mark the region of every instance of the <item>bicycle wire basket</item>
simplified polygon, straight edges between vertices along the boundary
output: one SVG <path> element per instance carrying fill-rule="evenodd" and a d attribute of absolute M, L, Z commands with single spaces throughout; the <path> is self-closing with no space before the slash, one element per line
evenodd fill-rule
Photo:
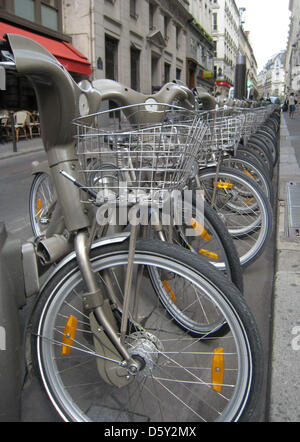
<path fill-rule="evenodd" d="M 159 103 L 119 107 L 76 119 L 74 123 L 77 129 L 76 138 L 76 145 L 81 179 L 87 187 L 96 191 L 98 202 L 112 201 L 129 203 L 144 202 L 160 202 L 166 198 L 166 194 L 176 189 L 181 190 L 185 187 L 197 158 L 198 152 L 207 128 L 200 115 L 182 108 Z"/>
<path fill-rule="evenodd" d="M 264 106 L 266 107 L 253 108 L 249 109 L 243 109 L 244 115 L 245 115 L 245 119 L 242 131 L 242 136 L 246 144 L 249 139 L 265 121 L 269 112 L 269 110 L 268 106 Z"/>
<path fill-rule="evenodd" d="M 245 117 L 241 111 L 229 107 L 209 111 L 202 113 L 202 118 L 208 128 L 203 138 L 201 151 L 199 151 L 198 162 L 201 167 L 205 166 L 210 162 L 214 162 L 218 153 L 222 152 L 235 151 L 241 138 L 242 130 L 244 123 Z"/>

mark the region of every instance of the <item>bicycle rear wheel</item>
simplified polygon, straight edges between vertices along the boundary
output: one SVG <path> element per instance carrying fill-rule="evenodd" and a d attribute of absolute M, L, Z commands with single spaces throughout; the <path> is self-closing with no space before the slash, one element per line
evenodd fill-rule
<path fill-rule="evenodd" d="M 39 173 L 35 175 L 30 189 L 29 204 L 29 209 L 30 221 L 33 233 L 36 238 L 45 234 L 50 222 L 53 211 L 54 206 L 56 202 L 56 194 L 54 186 L 51 177 L 46 173 Z"/>
<path fill-rule="evenodd" d="M 237 421 L 250 419 L 258 400 L 262 383 L 262 351 L 258 331 L 251 313 L 234 285 L 208 263 L 180 247 L 158 241 L 138 241 L 134 261 L 134 270 L 144 267 L 143 277 L 138 294 L 138 303 L 130 306 L 130 320 L 125 341 L 131 354 L 141 362 L 141 369 L 135 376 L 131 376 L 122 388 L 116 387 L 105 381 L 97 364 L 103 355 L 95 346 L 96 338 L 90 326 L 90 316 L 84 308 L 85 289 L 75 258 L 62 265 L 45 285 L 33 317 L 32 352 L 34 365 L 40 376 L 49 398 L 62 419 L 66 421 L 145 422 Z M 228 330 L 226 337 L 218 336 L 217 329 L 213 340 L 210 336 L 194 336 L 178 325 L 178 318 L 170 317 L 170 311 L 160 300 L 156 289 L 146 275 L 148 267 L 155 267 L 156 271 L 164 274 L 170 287 L 175 275 L 181 283 L 173 295 L 170 290 L 170 299 L 186 318 L 189 314 L 191 328 L 200 321 L 201 304 L 206 303 L 207 311 L 222 316 Z M 128 263 L 128 243 L 94 248 L 91 253 L 91 263 L 100 280 L 105 281 L 105 271 L 110 273 L 112 282 L 121 305 L 119 309 L 112 310 L 117 324 L 122 313 L 123 286 L 121 278 Z M 76 335 L 67 352 L 62 352 L 67 324 L 70 316 L 76 317 Z M 108 290 L 108 283 L 102 286 Z"/>

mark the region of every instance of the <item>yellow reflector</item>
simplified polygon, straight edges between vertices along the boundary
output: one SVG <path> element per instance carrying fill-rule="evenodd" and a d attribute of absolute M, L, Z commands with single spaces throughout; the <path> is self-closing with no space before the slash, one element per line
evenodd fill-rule
<path fill-rule="evenodd" d="M 70 354 L 71 350 L 71 348 L 73 345 L 76 333 L 77 327 L 77 318 L 72 315 L 70 315 L 66 323 L 62 340 L 62 344 L 61 353 L 62 355 L 66 355 Z"/>
<path fill-rule="evenodd" d="M 42 203 L 41 199 L 38 199 L 37 202 L 37 216 L 41 216 Z"/>
<path fill-rule="evenodd" d="M 224 356 L 224 349 L 222 348 L 215 348 L 214 353 L 212 361 L 212 369 L 211 373 L 212 379 L 212 387 L 214 391 L 220 392 L 222 391 L 222 387 L 224 380 L 224 369 L 225 365 Z"/>
<path fill-rule="evenodd" d="M 217 260 L 218 258 L 218 254 L 217 254 L 213 252 L 208 251 L 210 250 L 201 249 L 200 248 L 199 253 L 211 259 L 213 259 Z"/>
<path fill-rule="evenodd" d="M 177 301 L 177 299 L 174 292 L 169 284 L 165 279 L 163 282 L 163 284 L 165 288 L 169 294 L 173 302 L 176 303 Z"/>
<path fill-rule="evenodd" d="M 252 197 L 250 198 L 246 200 L 245 199 L 245 204 L 248 205 L 248 204 L 253 202 L 254 201 L 254 197 Z"/>
<path fill-rule="evenodd" d="M 200 237 L 201 236 L 205 241 L 209 241 L 211 238 L 211 236 L 203 226 L 193 218 L 191 218 L 190 223 L 191 225 Z"/>
<path fill-rule="evenodd" d="M 244 172 L 246 174 L 252 179 L 255 180 L 254 176 L 248 171 L 245 169 Z"/>
<path fill-rule="evenodd" d="M 214 186 L 218 187 L 216 188 L 225 189 L 232 189 L 234 185 L 233 183 L 224 182 L 220 181 L 216 182 L 218 183 L 213 182 Z"/>

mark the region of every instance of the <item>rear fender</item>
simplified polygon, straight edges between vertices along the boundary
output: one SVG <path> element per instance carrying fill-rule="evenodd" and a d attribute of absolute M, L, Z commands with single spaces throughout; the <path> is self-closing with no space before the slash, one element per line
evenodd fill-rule
<path fill-rule="evenodd" d="M 32 175 L 36 175 L 40 173 L 46 173 L 51 176 L 51 172 L 47 161 L 46 160 L 41 162 L 35 161 L 32 164 Z"/>

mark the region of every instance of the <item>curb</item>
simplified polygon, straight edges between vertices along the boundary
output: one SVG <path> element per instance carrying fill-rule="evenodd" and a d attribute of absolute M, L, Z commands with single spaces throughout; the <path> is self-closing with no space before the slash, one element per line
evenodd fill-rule
<path fill-rule="evenodd" d="M 42 147 L 38 148 L 37 148 L 24 151 L 16 152 L 12 152 L 8 153 L 0 154 L 0 160 L 2 160 L 7 159 L 24 155 L 32 153 L 37 152 L 43 151 L 45 149 Z"/>
<path fill-rule="evenodd" d="M 291 136 L 284 116 L 281 123 L 280 156 L 279 165 L 277 221 L 276 250 L 276 265 L 274 279 L 272 334 L 271 370 L 269 408 L 269 422 L 299 422 L 300 412 L 299 400 L 300 392 L 300 385 L 298 369 L 300 362 L 300 349 L 298 343 L 300 327 L 296 328 L 299 324 L 299 301 L 300 269 L 299 258 L 300 246 L 299 242 L 294 242 L 285 237 L 285 221 L 287 204 L 286 195 L 286 182 L 300 179 L 300 171 L 295 154 L 295 150 L 290 141 Z"/>

